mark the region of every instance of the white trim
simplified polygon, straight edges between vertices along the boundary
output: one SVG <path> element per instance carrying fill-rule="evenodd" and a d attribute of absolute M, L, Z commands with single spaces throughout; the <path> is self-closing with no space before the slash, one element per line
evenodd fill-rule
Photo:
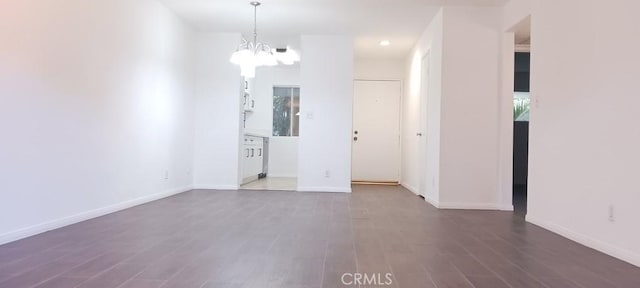
<path fill-rule="evenodd" d="M 412 186 L 408 185 L 409 184 L 400 183 L 401 186 L 418 196 L 424 197 L 424 200 L 429 204 L 435 207 L 436 208 L 441 208 L 439 202 L 426 196 L 420 194 L 417 189 Z"/>
<path fill-rule="evenodd" d="M 193 190 L 191 186 L 169 190 L 164 192 L 142 197 L 112 205 L 84 212 L 74 215 L 60 218 L 13 231 L 0 235 L 0 245 L 15 241 L 36 235 L 49 231 L 95 218 L 147 203 Z"/>
<path fill-rule="evenodd" d="M 526 215 L 526 221 L 533 224 L 560 235 L 571 240 L 604 253 L 622 260 L 636 266 L 640 267 L 640 254 L 635 253 L 626 249 L 614 246 L 578 232 L 576 232 L 564 227 L 541 219 L 530 214 Z"/>
<path fill-rule="evenodd" d="M 441 209 L 442 209 L 442 207 L 439 201 L 437 201 L 434 199 L 432 199 L 429 197 L 424 196 L 425 201 L 436 208 Z"/>
<path fill-rule="evenodd" d="M 418 190 L 412 186 L 404 183 L 400 183 L 401 186 L 408 190 L 416 195 L 421 196 L 418 192 Z"/>
<path fill-rule="evenodd" d="M 338 193 L 351 193 L 352 189 L 349 187 L 350 188 L 332 187 L 298 187 L 297 191 L 300 192 L 317 192 Z"/>
<path fill-rule="evenodd" d="M 501 205 L 494 203 L 465 203 L 445 202 L 440 202 L 437 207 L 441 209 L 464 210 L 501 210 Z"/>
<path fill-rule="evenodd" d="M 516 44 L 515 47 L 515 52 L 524 53 L 530 53 L 531 51 L 531 44 Z"/>
<path fill-rule="evenodd" d="M 199 190 L 232 190 L 236 191 L 239 190 L 240 187 L 237 185 L 194 185 L 194 188 L 192 189 Z"/>

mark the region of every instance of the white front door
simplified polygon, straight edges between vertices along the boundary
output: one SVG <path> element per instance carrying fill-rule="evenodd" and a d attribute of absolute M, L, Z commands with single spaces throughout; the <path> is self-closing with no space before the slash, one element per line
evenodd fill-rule
<path fill-rule="evenodd" d="M 354 86 L 353 139 L 352 166 L 352 180 L 356 182 L 385 182 L 398 183 L 400 175 L 400 103 L 402 88 L 401 81 L 364 81 L 356 80 Z"/>

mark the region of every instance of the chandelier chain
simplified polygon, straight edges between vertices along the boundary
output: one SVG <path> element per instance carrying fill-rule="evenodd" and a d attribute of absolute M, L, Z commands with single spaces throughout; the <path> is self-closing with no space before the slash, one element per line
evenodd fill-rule
<path fill-rule="evenodd" d="M 253 2 L 250 4 L 254 6 L 254 36 L 253 34 L 254 41 L 254 45 L 257 45 L 257 8 L 260 4 L 259 2 Z"/>

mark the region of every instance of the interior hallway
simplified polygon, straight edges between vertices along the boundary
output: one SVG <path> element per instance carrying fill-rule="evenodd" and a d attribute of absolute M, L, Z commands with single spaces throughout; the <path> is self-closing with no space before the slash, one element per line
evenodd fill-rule
<path fill-rule="evenodd" d="M 640 269 L 570 241 L 530 224 L 509 212 L 437 210 L 403 188 L 379 186 L 355 186 L 353 194 L 244 191 L 193 191 L 56 230 L 0 247 L 0 288 L 40 287 L 89 287 L 93 288 L 130 287 L 341 287 L 340 278 L 343 273 L 366 272 L 393 273 L 393 284 L 385 287 L 595 287 L 640 287 Z"/>

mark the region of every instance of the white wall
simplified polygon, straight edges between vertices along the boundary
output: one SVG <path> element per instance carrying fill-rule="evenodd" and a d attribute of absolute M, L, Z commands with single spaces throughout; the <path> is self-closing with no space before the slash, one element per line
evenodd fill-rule
<path fill-rule="evenodd" d="M 218 33 L 198 33 L 196 41 L 197 70 L 196 85 L 196 116 L 194 158 L 194 183 L 196 188 L 207 189 L 237 189 L 239 185 L 240 146 L 242 134 L 241 122 L 242 118 L 241 112 L 243 83 L 238 66 L 229 62 L 230 55 L 235 51 L 241 40 L 241 35 L 233 33 L 226 34 Z"/>
<path fill-rule="evenodd" d="M 405 73 L 403 60 L 374 59 L 356 59 L 354 63 L 354 79 L 359 80 L 403 80 Z"/>
<path fill-rule="evenodd" d="M 509 209 L 500 205 L 498 194 L 498 101 L 500 94 L 500 81 L 501 9 L 490 7 L 456 7 L 443 7 L 426 30 L 407 61 L 407 89 L 404 101 L 403 140 L 403 185 L 416 193 L 423 189 L 426 200 L 440 208 L 471 209 Z M 430 61 L 428 87 L 421 87 L 423 74 L 421 61 L 428 51 Z M 427 91 L 426 112 L 426 131 L 421 131 L 420 104 L 420 96 Z M 426 137 L 426 148 L 421 143 L 416 134 L 420 130 Z M 426 154 L 426 165 L 420 166 L 422 148 Z"/>
<path fill-rule="evenodd" d="M 302 191 L 351 192 L 351 148 L 354 62 L 353 49 L 353 37 L 347 36 L 303 35 L 301 39 L 302 54 L 301 65 L 301 112 L 299 145 L 298 190 Z"/>
<path fill-rule="evenodd" d="M 424 181 L 427 186 L 424 195 L 427 200 L 437 206 L 439 202 L 440 138 L 440 107 L 442 92 L 443 13 L 441 9 L 423 33 L 406 62 L 405 73 L 406 77 L 403 101 L 402 128 L 402 185 L 417 194 L 420 193 L 420 182 Z M 428 160 L 425 166 L 420 166 L 421 151 L 419 145 L 420 138 L 415 134 L 422 129 L 420 122 L 421 94 L 428 89 L 426 131 L 421 131 L 426 137 L 426 147 L 422 147 L 425 151 Z M 430 76 L 428 80 L 428 87 L 421 87 L 423 74 L 427 72 L 422 70 L 422 60 L 428 52 L 429 56 Z"/>
<path fill-rule="evenodd" d="M 269 145 L 269 169 L 268 173 L 269 177 L 277 177 L 296 178 L 298 175 L 298 146 L 299 144 L 298 137 L 271 137 Z"/>
<path fill-rule="evenodd" d="M 509 32 L 502 35 L 501 56 L 501 61 L 500 90 L 498 110 L 498 146 L 499 150 L 498 155 L 498 184 L 497 189 L 499 201 L 504 210 L 513 210 L 513 169 L 514 133 L 513 110 L 514 106 L 513 95 L 515 88 L 515 72 L 515 33 Z M 505 74 L 504 71 L 510 71 Z"/>
<path fill-rule="evenodd" d="M 638 35 L 637 12 L 640 8 L 640 2 L 620 0 L 604 1 L 589 0 L 545 1 L 530 1 L 512 0 L 505 9 L 505 29 L 522 17 L 532 13 L 532 46 L 531 95 L 533 103 L 531 110 L 528 210 L 527 220 L 585 244 L 640 266 L 640 230 L 635 228 L 640 215 L 637 205 L 640 201 L 636 180 L 640 172 L 637 164 L 640 160 L 640 128 L 637 124 L 636 107 L 640 106 L 640 100 L 637 96 L 637 80 L 640 76 L 640 55 L 640 39 L 628 35 Z M 615 222 L 608 221 L 609 205 L 615 206 Z"/>
<path fill-rule="evenodd" d="M 189 189 L 192 183 L 193 109 L 192 33 L 165 7 L 152 0 L 129 1 L 125 0 L 101 1 L 66 0 L 34 1 L 8 0 L 0 4 L 0 119 L 1 138 L 0 147 L 0 243 L 6 242 Z"/>
<path fill-rule="evenodd" d="M 244 131 L 266 136 L 273 135 L 273 86 L 300 86 L 300 68 L 298 64 L 292 66 L 262 67 L 257 69 L 256 76 L 253 80 L 252 93 L 256 103 L 256 110 L 248 114 L 246 130 Z M 269 177 L 297 177 L 298 167 L 298 137 L 270 137 L 269 150 Z"/>
<path fill-rule="evenodd" d="M 497 192 L 498 186 L 498 101 L 500 93 L 499 77 L 501 56 L 499 52 L 501 48 L 501 9 L 492 7 L 444 7 L 444 22 L 444 47 L 442 71 L 441 135 L 440 168 L 440 206 L 444 208 L 470 208 L 501 209 Z"/>

